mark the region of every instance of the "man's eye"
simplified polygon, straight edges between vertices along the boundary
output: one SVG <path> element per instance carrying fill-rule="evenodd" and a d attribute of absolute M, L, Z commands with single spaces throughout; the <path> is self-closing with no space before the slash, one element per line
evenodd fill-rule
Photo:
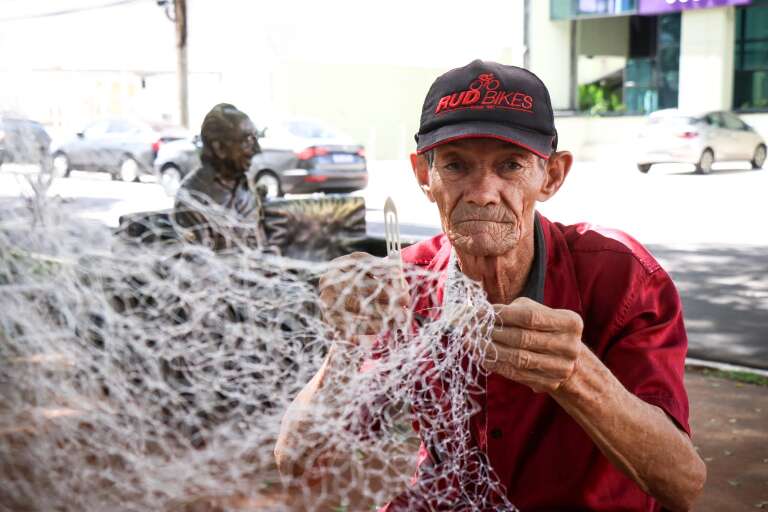
<path fill-rule="evenodd" d="M 502 165 L 502 169 L 506 171 L 516 171 L 522 169 L 522 165 L 521 165 L 517 162 L 513 160 L 507 160 L 509 161 L 505 161 Z"/>
<path fill-rule="evenodd" d="M 463 165 L 459 162 L 449 162 L 445 164 L 444 163 L 443 168 L 446 170 L 454 172 L 463 170 Z"/>

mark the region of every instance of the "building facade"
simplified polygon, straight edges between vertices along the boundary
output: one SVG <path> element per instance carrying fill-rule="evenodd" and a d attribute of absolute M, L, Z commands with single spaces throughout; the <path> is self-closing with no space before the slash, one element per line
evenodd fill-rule
<path fill-rule="evenodd" d="M 561 83 L 553 91 L 553 102 L 559 110 L 585 111 L 599 103 L 594 97 L 602 93 L 605 99 L 614 97 L 613 103 L 599 105 L 597 110 L 642 114 L 665 108 L 734 110 L 740 112 L 768 112 L 768 0 L 548 0 L 531 2 L 530 66 L 545 78 Z M 570 79 L 564 80 L 563 73 L 569 73 Z M 593 86 L 590 98 L 587 88 Z"/>
<path fill-rule="evenodd" d="M 734 110 L 768 139 L 768 0 L 529 0 L 527 46 L 529 50 L 528 66 L 550 86 L 554 108 L 559 112 L 558 125 L 564 143 L 581 157 L 596 158 L 612 153 L 623 154 L 632 143 L 645 114 L 664 108 L 679 108 L 687 111 Z"/>

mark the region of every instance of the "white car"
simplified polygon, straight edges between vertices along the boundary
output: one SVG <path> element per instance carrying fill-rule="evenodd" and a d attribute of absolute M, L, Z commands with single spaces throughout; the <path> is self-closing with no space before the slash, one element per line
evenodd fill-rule
<path fill-rule="evenodd" d="M 733 113 L 720 111 L 692 114 L 675 109 L 666 109 L 652 113 L 641 132 L 637 164 L 640 172 L 647 173 L 654 163 L 689 163 L 695 165 L 697 173 L 708 174 L 712 169 L 713 163 L 719 161 L 749 161 L 754 169 L 761 169 L 766 159 L 766 144 L 762 137 L 750 126 Z"/>

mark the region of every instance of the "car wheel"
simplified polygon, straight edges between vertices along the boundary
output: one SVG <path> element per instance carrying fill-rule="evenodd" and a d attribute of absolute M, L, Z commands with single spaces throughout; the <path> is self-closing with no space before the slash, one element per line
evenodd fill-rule
<path fill-rule="evenodd" d="M 764 163 L 766 159 L 766 145 L 760 144 L 755 150 L 751 164 L 753 169 L 762 169 Z"/>
<path fill-rule="evenodd" d="M 255 187 L 263 186 L 266 190 L 266 198 L 271 199 L 279 197 L 283 195 L 279 178 L 273 173 L 269 171 L 263 171 L 258 176 L 255 182 Z"/>
<path fill-rule="evenodd" d="M 708 174 L 711 172 L 714 161 L 714 154 L 711 149 L 705 149 L 702 154 L 698 163 L 696 167 L 696 172 L 700 174 Z"/>
<path fill-rule="evenodd" d="M 162 170 L 160 180 L 163 187 L 167 195 L 174 197 L 179 188 L 182 178 L 181 170 L 176 165 L 168 164 Z"/>
<path fill-rule="evenodd" d="M 644 174 L 648 173 L 651 167 L 651 164 L 638 164 L 637 166 L 639 171 Z"/>
<path fill-rule="evenodd" d="M 69 177 L 71 172 L 71 168 L 69 160 L 66 154 L 62 152 L 58 152 L 54 154 L 52 161 L 52 169 L 55 177 Z"/>
<path fill-rule="evenodd" d="M 139 166 L 135 159 L 131 157 L 125 157 L 121 163 L 118 172 L 118 176 L 121 181 L 126 182 L 133 182 L 138 181 Z"/>

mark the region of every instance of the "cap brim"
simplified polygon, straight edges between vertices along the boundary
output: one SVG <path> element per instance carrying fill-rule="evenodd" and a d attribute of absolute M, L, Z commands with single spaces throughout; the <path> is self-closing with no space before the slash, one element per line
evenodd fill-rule
<path fill-rule="evenodd" d="M 473 138 L 490 138 L 500 140 L 514 144 L 528 150 L 542 158 L 548 159 L 553 151 L 554 136 L 543 134 L 522 128 L 518 128 L 490 122 L 464 122 L 441 127 L 428 133 L 418 135 L 417 153 L 421 154 L 439 145 L 458 140 Z"/>

